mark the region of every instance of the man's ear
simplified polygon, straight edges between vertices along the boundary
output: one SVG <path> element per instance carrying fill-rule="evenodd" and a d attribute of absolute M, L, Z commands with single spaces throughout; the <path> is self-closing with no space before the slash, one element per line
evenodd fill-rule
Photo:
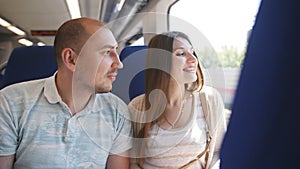
<path fill-rule="evenodd" d="M 76 62 L 78 55 L 70 48 L 65 48 L 63 49 L 61 54 L 63 63 L 70 71 L 74 72 L 75 70 Z"/>

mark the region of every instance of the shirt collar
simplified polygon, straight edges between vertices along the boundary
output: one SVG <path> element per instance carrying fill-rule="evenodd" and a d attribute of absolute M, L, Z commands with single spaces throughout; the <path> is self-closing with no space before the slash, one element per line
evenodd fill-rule
<path fill-rule="evenodd" d="M 55 78 L 57 74 L 57 72 L 55 72 L 54 75 L 46 79 L 44 86 L 44 94 L 46 98 L 50 103 L 54 104 L 60 102 L 62 100 L 58 92 L 57 87 L 55 82 Z"/>

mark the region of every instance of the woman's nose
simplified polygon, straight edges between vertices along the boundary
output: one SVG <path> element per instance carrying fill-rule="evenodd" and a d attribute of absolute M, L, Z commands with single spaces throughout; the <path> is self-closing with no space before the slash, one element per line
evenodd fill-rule
<path fill-rule="evenodd" d="M 194 54 L 193 52 L 188 52 L 188 62 L 197 62 L 197 58 Z"/>

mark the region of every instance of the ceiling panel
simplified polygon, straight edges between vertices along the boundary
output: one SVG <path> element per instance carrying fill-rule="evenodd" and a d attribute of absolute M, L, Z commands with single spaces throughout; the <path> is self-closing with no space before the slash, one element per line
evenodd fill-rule
<path fill-rule="evenodd" d="M 0 16 L 12 23 L 26 32 L 27 36 L 31 36 L 31 30 L 57 30 L 60 25 L 66 21 L 70 19 L 70 17 L 65 0 L 0 0 Z M 120 11 L 116 11 L 116 5 L 120 0 L 79 0 L 80 8 L 81 6 L 82 16 L 89 17 L 97 19 L 101 19 L 106 22 L 109 22 L 114 19 L 118 17 L 123 16 L 134 13 L 139 11 L 140 7 L 145 5 L 147 2 L 147 0 L 126 0 L 123 7 L 125 7 Z M 35 37 L 28 37 L 33 40 L 38 39 L 42 41 L 48 45 L 53 45 L 54 36 L 33 36 Z M 130 20 L 126 20 L 128 21 L 121 24 L 122 25 L 118 24 L 112 28 L 114 33 L 119 34 L 123 31 Z M 14 35 L 8 31 L 1 28 L 0 31 L 0 38 L 7 34 Z"/>
<path fill-rule="evenodd" d="M 31 30 L 56 30 L 62 23 L 70 18 L 66 5 L 65 1 L 61 0 L 1 0 L 0 11 L 0 16 L 9 21 L 26 32 L 29 36 Z M 52 44 L 54 37 L 38 37 L 32 37 L 34 38 L 38 38 L 47 44 Z M 0 30 L 2 33 L 4 32 Z"/>

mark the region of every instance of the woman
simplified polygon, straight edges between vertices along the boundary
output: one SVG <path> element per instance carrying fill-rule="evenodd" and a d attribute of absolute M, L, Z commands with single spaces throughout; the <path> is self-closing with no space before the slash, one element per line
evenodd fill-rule
<path fill-rule="evenodd" d="M 128 105 L 134 124 L 134 147 L 131 154 L 133 158 L 131 168 L 158 168 L 214 168 L 218 168 L 219 151 L 224 134 L 226 130 L 226 121 L 223 113 L 224 109 L 224 105 L 221 96 L 215 89 L 204 85 L 204 80 L 203 73 L 194 52 L 189 38 L 184 34 L 180 32 L 170 32 L 157 35 L 150 40 L 147 51 L 147 67 L 145 75 L 146 93 L 133 99 Z"/>

